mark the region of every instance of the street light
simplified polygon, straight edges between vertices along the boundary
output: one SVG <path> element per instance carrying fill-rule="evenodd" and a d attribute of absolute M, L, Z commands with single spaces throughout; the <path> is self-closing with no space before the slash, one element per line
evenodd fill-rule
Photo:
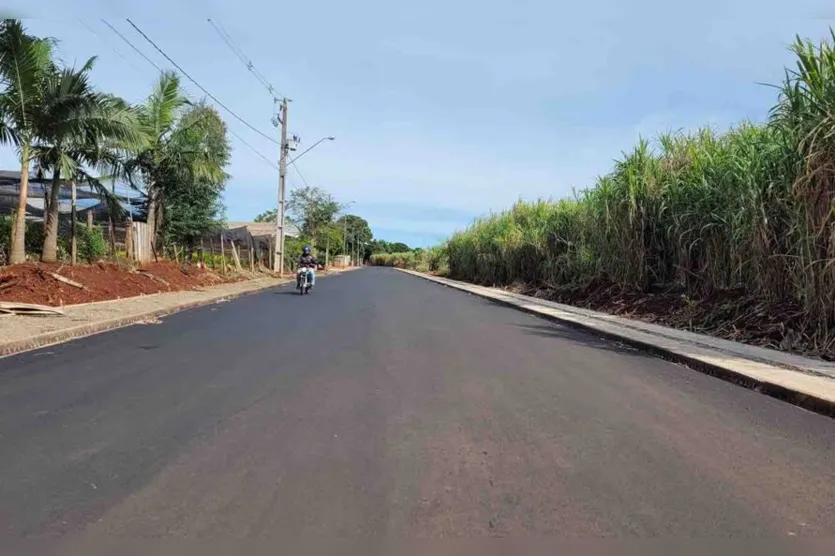
<path fill-rule="evenodd" d="M 288 165 L 295 163 L 299 159 L 317 146 L 321 143 L 327 140 L 331 141 L 335 140 L 335 136 L 327 136 L 329 137 L 324 137 L 319 140 L 292 160 L 288 162 Z"/>

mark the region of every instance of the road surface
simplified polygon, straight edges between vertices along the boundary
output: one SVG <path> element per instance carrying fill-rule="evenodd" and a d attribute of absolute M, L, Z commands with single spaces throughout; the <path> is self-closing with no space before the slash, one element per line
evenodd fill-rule
<path fill-rule="evenodd" d="M 13 536 L 148 537 L 198 538 L 531 535 L 634 537 L 832 536 L 835 532 L 835 429 L 833 421 L 745 389 L 427 281 L 385 269 L 370 269 L 321 279 L 314 294 L 304 298 L 280 289 L 170 316 L 161 323 L 136 326 L 0 360 L 0 533 Z"/>

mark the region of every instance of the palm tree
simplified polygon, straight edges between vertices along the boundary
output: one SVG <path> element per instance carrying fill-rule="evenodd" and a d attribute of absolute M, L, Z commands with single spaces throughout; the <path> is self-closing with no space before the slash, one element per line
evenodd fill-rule
<path fill-rule="evenodd" d="M 47 210 L 44 244 L 41 257 L 44 262 L 55 262 L 57 258 L 57 245 L 61 176 L 76 177 L 81 171 L 82 165 L 95 166 L 118 164 L 118 150 L 144 148 L 145 135 L 141 132 L 136 112 L 120 99 L 96 91 L 89 82 L 88 75 L 96 59 L 92 57 L 81 69 L 67 68 L 51 72 L 45 81 L 42 106 L 36 126 L 38 135 L 41 141 L 34 149 L 34 155 L 41 165 L 52 169 L 52 184 Z"/>
<path fill-rule="evenodd" d="M 18 20 L 7 19 L 0 21 L 0 76 L 4 89 L 0 97 L 0 141 L 17 146 L 21 167 L 21 179 L 18 205 L 12 232 L 12 243 L 10 251 L 10 264 L 25 262 L 25 222 L 28 191 L 29 171 L 36 132 L 35 124 L 41 105 L 44 80 L 52 66 L 52 41 L 28 36 Z"/>
<path fill-rule="evenodd" d="M 139 106 L 140 119 L 148 140 L 148 148 L 136 153 L 135 163 L 145 182 L 145 190 L 148 201 L 147 222 L 150 228 L 150 236 L 155 243 L 158 229 L 161 225 L 164 181 L 163 166 L 168 154 L 168 146 L 174 131 L 178 114 L 182 108 L 189 104 L 189 100 L 182 92 L 178 75 L 172 72 L 162 72 L 156 86 L 144 105 Z"/>
<path fill-rule="evenodd" d="M 133 185 L 144 190 L 148 200 L 147 221 L 154 244 L 162 225 L 165 192 L 173 185 L 185 179 L 200 178 L 220 182 L 223 178 L 223 161 L 216 158 L 210 149 L 195 149 L 192 141 L 185 140 L 186 135 L 203 123 L 199 119 L 186 125 L 178 125 L 185 108 L 192 104 L 181 90 L 179 77 L 174 72 L 163 72 L 151 94 L 144 104 L 138 107 L 139 122 L 146 136 L 146 142 L 144 148 L 134 151 L 125 164 L 125 169 Z M 137 184 L 137 178 L 143 183 Z"/>

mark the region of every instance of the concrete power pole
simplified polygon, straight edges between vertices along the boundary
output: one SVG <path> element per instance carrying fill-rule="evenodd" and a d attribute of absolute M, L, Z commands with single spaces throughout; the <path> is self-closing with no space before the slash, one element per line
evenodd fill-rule
<path fill-rule="evenodd" d="M 280 139 L 280 154 L 279 177 L 278 200 L 276 222 L 276 234 L 274 264 L 273 271 L 282 276 L 284 272 L 285 198 L 285 188 L 286 168 L 288 149 L 287 139 L 288 111 L 288 103 L 286 97 L 281 103 L 279 121 L 281 126 Z"/>

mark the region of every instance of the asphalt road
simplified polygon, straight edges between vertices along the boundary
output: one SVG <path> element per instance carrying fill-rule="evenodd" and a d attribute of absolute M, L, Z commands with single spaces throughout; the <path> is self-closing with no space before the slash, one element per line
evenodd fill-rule
<path fill-rule="evenodd" d="M 182 537 L 190 538 L 534 535 L 632 537 L 832 536 L 835 532 L 835 422 L 739 387 L 451 289 L 386 269 L 370 269 L 321 279 L 316 291 L 305 299 L 284 288 L 170 316 L 159 324 L 136 326 L 0 360 L 0 534 L 13 536 Z"/>

